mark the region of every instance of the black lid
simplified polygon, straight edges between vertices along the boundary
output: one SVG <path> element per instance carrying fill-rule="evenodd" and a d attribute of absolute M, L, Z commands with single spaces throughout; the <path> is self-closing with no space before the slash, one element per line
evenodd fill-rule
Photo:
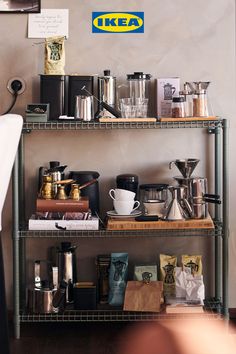
<path fill-rule="evenodd" d="M 154 189 L 158 191 L 161 191 L 165 189 L 170 185 L 167 184 L 143 184 L 138 187 L 143 190 L 147 190 Z"/>
<path fill-rule="evenodd" d="M 45 290 L 50 290 L 51 286 L 50 288 L 50 284 L 49 280 L 42 280 L 41 283 L 41 288 Z"/>
<path fill-rule="evenodd" d="M 61 280 L 59 284 L 59 287 L 62 289 L 66 289 L 68 285 L 68 284 L 65 280 Z"/>
<path fill-rule="evenodd" d="M 150 80 L 151 78 L 151 74 L 145 74 L 142 72 L 134 72 L 134 74 L 127 74 L 127 78 L 128 80 L 141 79 Z"/>
<path fill-rule="evenodd" d="M 71 249 L 71 242 L 61 242 L 61 247 L 62 251 L 66 251 Z"/>
<path fill-rule="evenodd" d="M 184 102 L 185 100 L 185 98 L 183 97 L 173 97 L 172 100 L 172 102 Z"/>
<path fill-rule="evenodd" d="M 69 75 L 69 81 L 92 81 L 94 78 L 94 76 L 90 75 L 82 75 L 73 74 Z"/>
<path fill-rule="evenodd" d="M 95 179 L 96 179 L 101 175 L 96 171 L 70 171 L 69 174 L 69 176 L 87 176 L 85 175 L 91 176 Z"/>
<path fill-rule="evenodd" d="M 49 163 L 50 169 L 53 168 L 60 166 L 60 162 L 58 161 L 50 161 Z"/>
<path fill-rule="evenodd" d="M 110 76 L 110 70 L 104 70 L 104 76 Z"/>
<path fill-rule="evenodd" d="M 120 174 L 122 175 L 118 175 L 116 178 L 116 181 L 125 180 L 125 181 L 134 182 L 138 182 L 138 176 L 134 174 Z"/>

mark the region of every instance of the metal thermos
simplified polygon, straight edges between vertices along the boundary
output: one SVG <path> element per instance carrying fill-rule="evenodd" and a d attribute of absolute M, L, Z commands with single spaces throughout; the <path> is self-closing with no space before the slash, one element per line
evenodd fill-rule
<path fill-rule="evenodd" d="M 111 77 L 110 70 L 104 70 L 104 76 L 102 76 L 98 77 L 98 99 L 99 101 L 98 106 L 98 110 L 96 114 L 97 118 L 99 116 L 112 116 L 112 114 L 103 107 L 102 102 L 104 102 L 110 106 L 110 107 L 115 108 L 116 106 L 116 77 L 112 76 Z"/>
<path fill-rule="evenodd" d="M 71 242 L 61 242 L 61 248 L 57 248 L 58 270 L 58 280 L 59 282 L 64 281 L 67 283 L 66 296 L 66 302 L 72 302 L 73 300 L 73 284 L 77 282 L 76 260 L 75 252 L 76 246 L 71 246 Z"/>

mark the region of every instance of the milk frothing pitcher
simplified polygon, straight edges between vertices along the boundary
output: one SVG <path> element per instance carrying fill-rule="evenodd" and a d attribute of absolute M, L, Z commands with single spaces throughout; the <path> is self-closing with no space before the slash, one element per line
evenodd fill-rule
<path fill-rule="evenodd" d="M 90 120 L 94 119 L 94 99 L 92 95 L 88 96 L 84 95 L 79 95 L 75 97 L 76 102 L 75 105 L 75 119 L 79 119 L 85 121 L 92 121 Z"/>

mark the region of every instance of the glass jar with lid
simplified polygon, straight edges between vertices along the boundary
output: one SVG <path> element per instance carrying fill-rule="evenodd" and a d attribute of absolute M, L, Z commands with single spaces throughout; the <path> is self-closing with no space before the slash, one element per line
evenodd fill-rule
<path fill-rule="evenodd" d="M 185 98 L 182 96 L 178 96 L 180 97 L 174 97 L 173 96 L 171 109 L 172 113 L 172 118 L 182 118 L 186 117 L 185 110 Z"/>
<path fill-rule="evenodd" d="M 185 113 L 186 117 L 192 117 L 193 115 L 193 91 L 192 91 L 189 83 L 187 82 L 185 82 L 184 85 L 184 89 L 181 91 L 179 93 L 180 96 L 184 97 Z"/>

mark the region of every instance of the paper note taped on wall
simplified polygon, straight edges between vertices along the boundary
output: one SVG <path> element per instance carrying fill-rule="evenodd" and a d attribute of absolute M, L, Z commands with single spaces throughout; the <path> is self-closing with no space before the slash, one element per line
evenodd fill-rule
<path fill-rule="evenodd" d="M 56 36 L 64 36 L 68 39 L 68 33 L 69 9 L 41 9 L 41 13 L 33 14 L 28 14 L 28 38 L 44 38 Z"/>

